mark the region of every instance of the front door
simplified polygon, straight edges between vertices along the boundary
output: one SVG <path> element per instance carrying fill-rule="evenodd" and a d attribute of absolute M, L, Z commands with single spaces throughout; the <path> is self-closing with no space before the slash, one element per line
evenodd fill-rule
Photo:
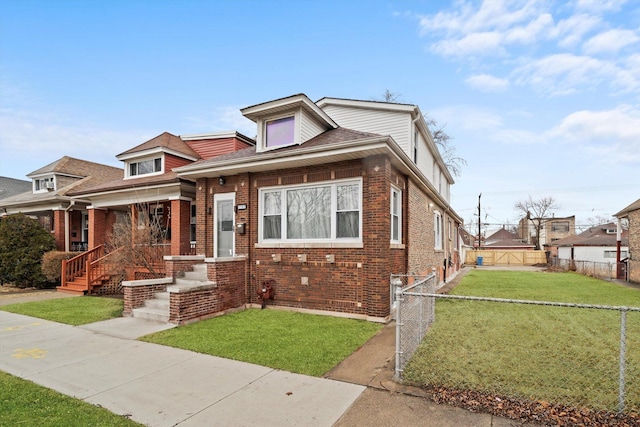
<path fill-rule="evenodd" d="M 214 239 L 215 257 L 230 257 L 234 256 L 234 240 L 235 236 L 234 231 L 234 215 L 235 193 L 214 194 L 214 209 L 215 215 L 214 222 L 215 226 Z"/>

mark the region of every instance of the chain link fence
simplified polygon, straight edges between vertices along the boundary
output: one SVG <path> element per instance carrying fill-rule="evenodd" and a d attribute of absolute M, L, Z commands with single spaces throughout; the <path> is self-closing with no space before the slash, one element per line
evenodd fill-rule
<path fill-rule="evenodd" d="M 551 257 L 551 266 L 566 271 L 574 271 L 583 275 L 605 280 L 617 279 L 616 262 L 609 263 L 605 262 L 583 261 L 564 259 L 560 259 L 556 257 Z"/>
<path fill-rule="evenodd" d="M 419 282 L 415 287 L 399 287 L 397 297 L 397 343 L 396 374 L 397 378 L 419 383 L 427 387 L 451 390 L 469 390 L 500 399 L 513 399 L 538 405 L 562 405 L 568 408 L 582 408 L 614 414 L 640 414 L 640 308 L 516 300 L 434 294 L 426 283 Z M 417 351 L 412 347 L 430 324 L 431 328 Z M 434 300 L 438 304 L 438 322 L 435 321 Z"/>
<path fill-rule="evenodd" d="M 396 308 L 396 377 L 401 378 L 402 371 L 421 343 L 429 327 L 435 320 L 435 298 L 422 296 L 429 294 L 434 294 L 436 290 L 436 274 L 426 276 L 410 275 L 392 275 L 391 279 L 393 298 Z"/>

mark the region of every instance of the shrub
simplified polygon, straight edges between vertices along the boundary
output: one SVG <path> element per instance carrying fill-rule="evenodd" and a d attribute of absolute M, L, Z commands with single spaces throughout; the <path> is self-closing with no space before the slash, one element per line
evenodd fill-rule
<path fill-rule="evenodd" d="M 66 260 L 72 258 L 78 254 L 70 252 L 55 251 L 51 251 L 43 254 L 42 265 L 42 271 L 44 275 L 49 281 L 53 282 L 60 283 L 61 275 L 62 260 Z"/>
<path fill-rule="evenodd" d="M 55 239 L 42 227 L 38 221 L 20 213 L 6 216 L 0 220 L 0 283 L 12 283 L 19 287 L 45 287 L 49 284 L 41 269 L 42 258 L 44 253 L 55 249 Z"/>

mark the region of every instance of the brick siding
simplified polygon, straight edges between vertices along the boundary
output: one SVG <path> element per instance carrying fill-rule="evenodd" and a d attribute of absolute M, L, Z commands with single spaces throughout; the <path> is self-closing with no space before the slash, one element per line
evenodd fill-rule
<path fill-rule="evenodd" d="M 629 228 L 629 252 L 631 256 L 631 260 L 629 262 L 629 280 L 636 283 L 640 283 L 640 209 L 631 212 L 628 214 Z"/>

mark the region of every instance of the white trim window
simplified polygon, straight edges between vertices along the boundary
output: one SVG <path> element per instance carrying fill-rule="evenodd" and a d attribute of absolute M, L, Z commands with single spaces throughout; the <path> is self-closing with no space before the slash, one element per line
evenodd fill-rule
<path fill-rule="evenodd" d="M 260 220 L 259 241 L 264 242 L 324 242 L 328 241 L 351 242 L 360 242 L 362 238 L 361 224 L 362 220 L 362 180 L 350 180 L 349 181 L 327 182 L 279 188 L 266 188 L 260 190 L 259 208 Z"/>
<path fill-rule="evenodd" d="M 391 234 L 390 239 L 391 243 L 402 243 L 402 194 L 400 190 L 393 187 L 391 189 L 391 201 L 390 205 L 391 225 Z"/>
<path fill-rule="evenodd" d="M 435 210 L 434 215 L 434 228 L 435 244 L 434 248 L 437 250 L 443 249 L 443 232 L 442 228 L 443 226 L 441 213 Z"/>
<path fill-rule="evenodd" d="M 132 162 L 127 163 L 127 177 L 135 177 L 143 175 L 160 174 L 163 170 L 163 157 L 156 157 Z"/>
<path fill-rule="evenodd" d="M 39 192 L 41 192 L 55 190 L 55 181 L 53 177 L 48 177 L 44 178 L 38 178 L 33 180 L 34 186 L 34 191 Z"/>

